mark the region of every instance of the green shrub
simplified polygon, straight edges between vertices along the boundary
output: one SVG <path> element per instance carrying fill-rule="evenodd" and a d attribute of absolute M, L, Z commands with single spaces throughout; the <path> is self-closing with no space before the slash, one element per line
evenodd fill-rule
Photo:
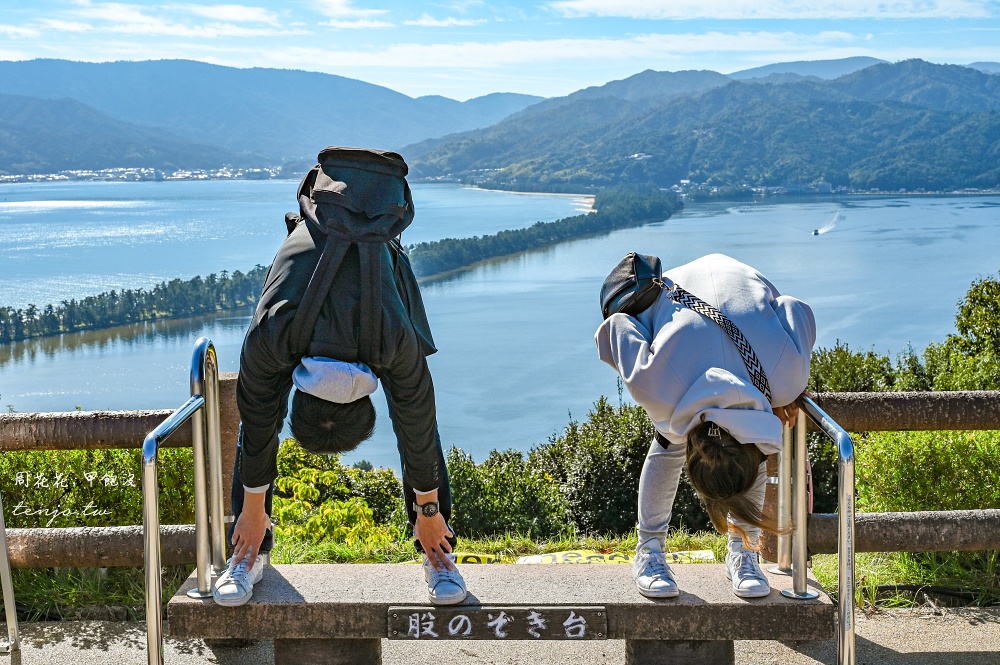
<path fill-rule="evenodd" d="M 530 466 L 548 473 L 559 483 L 580 532 L 590 534 L 603 533 L 623 535 L 634 529 L 637 522 L 637 494 L 640 474 L 654 431 L 653 425 L 642 408 L 635 405 L 613 406 L 602 396 L 582 424 L 572 420 L 562 435 L 532 450 L 529 456 Z M 699 499 L 684 474 L 681 480 L 674 506 L 671 525 L 693 531 L 708 529 L 710 524 Z"/>
<path fill-rule="evenodd" d="M 553 538 L 573 531 L 573 524 L 568 505 L 553 477 L 532 464 L 519 452 L 511 450 L 503 452 L 493 451 L 483 463 L 477 465 L 469 454 L 457 448 L 451 448 L 447 458 L 454 508 L 451 524 L 459 535 L 472 537 L 493 536 L 509 532 L 529 535 L 533 538 Z"/>
<path fill-rule="evenodd" d="M 1000 353 L 992 349 L 986 349 L 975 355 L 966 354 L 961 349 L 961 345 L 955 337 L 950 337 L 944 344 L 929 344 L 924 353 L 926 371 L 932 378 L 934 390 L 942 391 L 955 390 L 1000 390 Z"/>
<path fill-rule="evenodd" d="M 892 363 L 888 356 L 879 354 L 872 350 L 862 352 L 852 351 L 847 343 L 837 340 L 833 349 L 819 348 L 812 353 L 810 369 L 809 389 L 814 392 L 866 392 L 891 390 L 895 379 Z"/>
<path fill-rule="evenodd" d="M 896 432 L 868 433 L 857 441 L 857 465 L 858 511 L 867 512 L 962 510 L 1000 508 L 1000 431 L 945 431 L 941 432 Z M 883 556 L 888 565 L 885 582 L 954 587 L 971 590 L 978 604 L 993 604 L 1000 601 L 1000 555 L 995 551 L 964 552 L 897 553 Z"/>
<path fill-rule="evenodd" d="M 1000 508 L 1000 431 L 943 431 L 939 432 L 891 432 L 869 433 L 857 441 L 857 482 L 859 511 L 874 512 L 957 510 Z"/>
<path fill-rule="evenodd" d="M 317 455 L 306 452 L 292 439 L 286 439 L 280 444 L 277 463 L 279 475 L 275 483 L 276 489 L 275 496 L 286 499 L 298 495 L 319 504 L 329 501 L 347 501 L 354 498 L 361 499 L 371 511 L 375 523 L 386 524 L 398 522 L 401 514 L 405 515 L 403 504 L 401 482 L 391 469 L 381 468 L 368 470 L 343 466 L 338 456 Z"/>
<path fill-rule="evenodd" d="M 3 499 L 7 526 L 11 528 L 105 526 L 142 524 L 141 454 L 139 450 L 109 449 L 105 450 L 11 451 L 0 454 L 0 489 Z M 193 493 L 193 457 L 190 449 L 168 449 L 160 450 L 158 467 L 160 518 L 162 524 L 188 524 L 194 522 Z"/>

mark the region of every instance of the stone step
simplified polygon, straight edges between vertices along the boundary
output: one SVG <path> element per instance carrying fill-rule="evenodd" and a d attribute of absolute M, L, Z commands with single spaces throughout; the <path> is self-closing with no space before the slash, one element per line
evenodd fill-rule
<path fill-rule="evenodd" d="M 472 564 L 459 566 L 470 592 L 464 606 L 507 607 L 602 607 L 606 612 L 607 638 L 644 641 L 827 640 L 836 634 L 836 606 L 811 577 L 808 585 L 821 593 L 816 600 L 793 600 L 778 593 L 793 586 L 789 576 L 770 575 L 771 595 L 758 599 L 740 599 L 733 594 L 722 564 L 688 564 L 671 566 L 682 592 L 677 599 L 647 600 L 636 591 L 628 564 L 554 565 Z M 235 608 L 218 607 L 213 601 L 188 598 L 186 592 L 197 585 L 194 573 L 168 603 L 168 633 L 179 638 L 314 640 L 349 639 L 367 640 L 387 637 L 387 615 L 390 607 L 429 607 L 421 566 L 413 564 L 313 564 L 267 566 L 248 604 Z"/>

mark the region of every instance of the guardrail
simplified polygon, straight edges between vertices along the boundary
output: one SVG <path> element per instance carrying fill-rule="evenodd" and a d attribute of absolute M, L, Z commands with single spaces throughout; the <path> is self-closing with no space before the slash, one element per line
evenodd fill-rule
<path fill-rule="evenodd" d="M 10 563 L 9 549 L 3 512 L 2 499 L 0 499 L 0 586 L 3 594 L 5 614 L 8 632 L 8 640 L 6 644 L 0 643 L 0 652 L 9 653 L 19 650 L 19 631 Z"/>
<path fill-rule="evenodd" d="M 225 568 L 225 534 L 222 497 L 221 440 L 219 413 L 219 378 L 218 363 L 214 345 L 205 337 L 196 341 L 191 370 L 191 398 L 145 437 L 142 449 L 142 471 L 143 523 L 145 558 L 145 581 L 147 640 L 147 656 L 149 665 L 163 665 L 162 593 L 157 452 L 161 444 L 190 419 L 192 424 L 192 445 L 194 454 L 195 526 L 196 536 L 197 586 L 188 592 L 189 596 L 197 598 L 211 597 L 211 574 L 219 574 Z M 208 443 L 206 468 L 206 438 Z"/>
<path fill-rule="evenodd" d="M 784 443 L 778 457 L 777 496 L 777 519 L 779 530 L 791 533 L 777 537 L 777 564 L 769 568 L 771 573 L 791 575 L 793 579 L 793 589 L 781 591 L 782 595 L 795 599 L 812 599 L 819 595 L 807 587 L 808 544 L 807 443 L 807 418 L 835 443 L 838 454 L 838 528 L 837 547 L 839 572 L 838 583 L 838 665 L 855 665 L 855 635 L 854 600 L 855 579 L 854 558 L 855 491 L 854 448 L 850 435 L 832 419 L 808 396 L 801 400 L 802 412 L 793 431 L 789 426 L 784 428 Z"/>

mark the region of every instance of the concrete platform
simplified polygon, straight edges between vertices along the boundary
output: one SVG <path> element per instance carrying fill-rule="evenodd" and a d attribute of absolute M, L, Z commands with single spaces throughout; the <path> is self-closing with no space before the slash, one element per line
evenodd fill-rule
<path fill-rule="evenodd" d="M 809 584 L 821 592 L 817 600 L 792 600 L 781 595 L 778 590 L 791 587 L 791 577 L 771 575 L 772 592 L 768 597 L 750 600 L 739 599 L 732 592 L 722 564 L 673 566 L 682 593 L 677 599 L 649 600 L 635 590 L 629 566 L 612 564 L 570 566 L 490 565 L 460 565 L 470 593 L 464 606 L 603 606 L 607 612 L 608 639 L 717 641 L 748 640 L 825 640 L 835 635 L 836 607 L 812 579 Z M 167 613 L 170 635 L 180 638 L 374 639 L 386 637 L 389 606 L 428 606 L 421 567 L 411 564 L 349 565 L 282 565 L 266 567 L 263 578 L 255 587 L 252 600 L 238 608 L 219 607 L 211 600 L 188 599 L 185 592 L 197 584 L 193 575 L 170 600 Z"/>

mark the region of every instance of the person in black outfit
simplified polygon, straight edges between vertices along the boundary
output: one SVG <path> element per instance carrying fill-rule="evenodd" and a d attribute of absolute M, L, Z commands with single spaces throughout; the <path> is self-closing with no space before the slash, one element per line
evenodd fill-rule
<path fill-rule="evenodd" d="M 413 206 L 402 157 L 395 153 L 360 149 L 328 148 L 319 155 L 320 164 L 308 173 L 299 188 L 300 215 L 286 217 L 289 233 L 274 259 L 242 348 L 237 394 L 241 425 L 231 499 L 236 519 L 229 536 L 235 552 L 215 588 L 215 601 L 226 606 L 244 604 L 261 575 L 264 556 L 273 546 L 270 515 L 279 439 L 292 386 L 296 387 L 291 410 L 292 434 L 303 448 L 313 453 L 334 454 L 350 451 L 371 435 L 376 418 L 369 394 L 382 382 L 401 460 L 405 504 L 418 548 L 422 553 L 431 602 L 442 604 L 460 603 L 466 596 L 465 585 L 453 561 L 454 535 L 447 523 L 451 512 L 449 481 L 437 426 L 434 389 L 425 357 L 436 352 L 417 283 L 398 236 L 384 243 L 370 229 L 373 220 L 391 220 L 390 232 L 396 234 L 413 219 Z"/>

